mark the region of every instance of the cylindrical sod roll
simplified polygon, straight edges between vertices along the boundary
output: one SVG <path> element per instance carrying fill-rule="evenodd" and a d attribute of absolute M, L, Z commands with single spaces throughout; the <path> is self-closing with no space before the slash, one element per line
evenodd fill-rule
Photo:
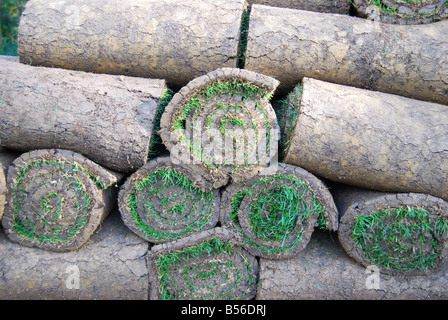
<path fill-rule="evenodd" d="M 438 271 L 440 267 L 445 265 L 448 254 L 448 203 L 441 199 L 428 195 L 416 193 L 383 193 L 343 186 L 335 189 L 333 194 L 341 215 L 338 237 L 342 246 L 353 259 L 362 265 L 369 266 L 376 265 L 383 273 L 414 275 L 419 275 Z"/>
<path fill-rule="evenodd" d="M 220 67 L 237 67 L 241 18 L 247 6 L 245 0 L 188 1 L 168 0 L 99 0 L 95 1 L 85 0 L 29 0 L 20 20 L 18 40 L 18 54 L 22 63 L 96 72 L 143 77 L 166 79 L 170 87 L 177 89 L 196 77 Z"/>
<path fill-rule="evenodd" d="M 241 245 L 241 239 L 238 234 L 222 228 L 216 228 L 198 233 L 191 236 L 164 244 L 153 246 L 148 254 L 148 265 L 150 284 L 150 299 L 155 300 L 246 300 L 253 299 L 256 294 L 258 278 L 258 262 L 256 258 L 248 253 Z"/>
<path fill-rule="evenodd" d="M 296 89 L 297 96 L 302 91 L 300 99 L 291 100 L 297 103 L 297 118 L 284 161 L 301 167 L 321 177 L 351 185 L 380 191 L 425 193 L 448 200 L 448 138 L 448 106 L 406 98 L 400 96 L 329 83 L 304 77 L 301 89 Z"/>
<path fill-rule="evenodd" d="M 352 300 L 388 301 L 397 300 L 446 300 L 448 296 L 447 284 L 448 272 L 448 266 L 442 267 L 440 271 L 419 276 L 401 276 L 379 272 L 379 267 L 373 265 L 366 267 L 353 260 L 340 245 L 337 234 L 318 230 L 314 234 L 306 249 L 297 256 L 284 260 L 260 259 L 258 290 L 256 300 L 289 300 L 293 301 L 300 300 L 304 301 L 315 300 L 325 301 Z"/>
<path fill-rule="evenodd" d="M 162 107 L 161 102 L 169 91 L 166 87 L 164 80 L 158 80 L 108 75 L 103 75 L 52 68 L 36 67 L 0 60 L 0 92 L 2 92 L 0 107 L 0 143 L 10 149 L 25 152 L 37 149 L 59 148 L 76 151 L 103 166 L 118 172 L 133 172 L 146 163 L 151 142 L 155 135 L 153 130 L 158 108 Z"/>
<path fill-rule="evenodd" d="M 296 9 L 313 11 L 330 13 L 349 14 L 350 8 L 350 2 L 346 0 L 248 0 L 248 4 L 262 4 L 270 6 Z"/>
<path fill-rule="evenodd" d="M 1 221 L 5 208 L 6 200 L 6 196 L 8 192 L 6 180 L 7 172 L 9 166 L 18 156 L 17 154 L 10 152 L 0 146 L 0 219 Z"/>
<path fill-rule="evenodd" d="M 5 233 L 11 240 L 30 247 L 37 247 L 52 251 L 66 251 L 78 249 L 84 244 L 104 219 L 116 205 L 114 187 L 121 178 L 120 174 L 107 170 L 81 155 L 71 151 L 54 149 L 32 151 L 21 155 L 9 166 L 7 180 L 8 191 L 6 208 L 2 221 Z"/>
<path fill-rule="evenodd" d="M 219 217 L 220 194 L 218 189 L 213 189 L 203 177 L 204 171 L 202 167 L 193 165 L 185 166 L 180 164 L 176 165 L 171 162 L 169 157 L 159 157 L 149 162 L 129 177 L 119 192 L 119 208 L 123 221 L 132 231 L 147 241 L 154 243 L 162 243 L 190 235 L 191 233 L 213 228 L 217 224 Z"/>
<path fill-rule="evenodd" d="M 278 90 L 288 92 L 305 76 L 325 81 L 380 91 L 438 103 L 448 104 L 448 87 L 447 83 L 448 61 L 448 20 L 422 25 L 394 25 L 346 15 L 313 12 L 309 11 L 270 7 L 261 5 L 253 5 L 251 10 L 245 64 L 246 69 L 274 77 L 282 83 Z"/>
<path fill-rule="evenodd" d="M 442 20 L 448 18 L 448 2 L 444 0 L 408 1 L 404 0 L 381 0 L 377 1 L 367 0 L 353 0 L 353 4 L 359 16 L 368 18 L 369 19 L 386 23 L 401 24 L 419 24 L 430 23 Z"/>
<path fill-rule="evenodd" d="M 279 130 L 276 115 L 269 101 L 279 83 L 275 79 L 253 72 L 235 68 L 221 68 L 193 80 L 176 93 L 166 108 L 161 120 L 161 129 L 159 133 L 172 158 L 179 162 L 200 164 L 209 170 L 213 177 L 215 188 L 225 185 L 230 178 L 236 181 L 244 180 L 255 175 L 260 171 L 269 167 L 277 154 L 279 135 Z"/>
<path fill-rule="evenodd" d="M 88 240 L 88 244 L 77 250 L 66 252 L 53 252 L 27 247 L 11 241 L 0 231 L 0 262 L 2 275 L 0 279 L 1 290 L 0 295 L 0 300 L 100 300 L 147 300 L 149 291 L 146 256 L 149 244 L 135 235 L 123 225 L 118 212 L 114 210 Z"/>
<path fill-rule="evenodd" d="M 255 256 L 271 259 L 285 259 L 297 254 L 305 248 L 310 239 L 315 227 L 320 227 L 335 231 L 338 226 L 338 213 L 331 194 L 324 183 L 312 174 L 296 166 L 279 163 L 275 174 L 255 177 L 250 180 L 239 183 L 230 184 L 223 193 L 221 205 L 220 220 L 223 225 L 240 233 L 244 239 L 244 247 Z"/>

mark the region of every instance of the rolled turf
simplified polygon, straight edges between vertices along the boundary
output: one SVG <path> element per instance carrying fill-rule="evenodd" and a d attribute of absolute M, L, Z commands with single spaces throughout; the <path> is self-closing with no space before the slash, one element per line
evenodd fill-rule
<path fill-rule="evenodd" d="M 204 170 L 199 166 L 186 166 L 173 164 L 168 157 L 159 157 L 149 162 L 128 178 L 119 193 L 118 201 L 120 213 L 125 224 L 135 233 L 147 241 L 154 243 L 162 243 L 189 236 L 192 233 L 213 228 L 217 224 L 219 215 L 220 194 L 218 189 L 212 189 L 203 178 Z"/>
<path fill-rule="evenodd" d="M 419 25 L 397 25 L 379 22 L 353 16 L 265 6 L 261 5 L 253 5 L 251 9 L 245 63 L 246 69 L 274 77 L 281 82 L 278 91 L 288 92 L 305 77 L 404 96 L 416 99 L 444 104 L 448 104 L 448 90 L 446 78 L 448 71 L 448 40 L 445 36 L 448 32 L 448 20 Z"/>
<path fill-rule="evenodd" d="M 313 232 L 316 227 L 332 230 L 337 230 L 338 224 L 337 211 L 331 195 L 325 184 L 317 177 L 303 169 L 295 166 L 279 163 L 276 172 L 266 176 L 258 176 L 246 181 L 228 185 L 223 192 L 221 206 L 220 220 L 222 225 L 240 233 L 245 241 L 244 246 L 253 255 L 270 259 L 285 259 L 297 254 L 305 248 Z"/>
<path fill-rule="evenodd" d="M 22 154 L 8 167 L 7 185 L 8 189 L 6 209 L 2 221 L 3 227 L 6 234 L 11 240 L 27 246 L 40 248 L 52 251 L 68 251 L 80 248 L 90 237 L 104 219 L 116 205 L 115 199 L 116 195 L 115 186 L 123 175 L 105 169 L 81 155 L 68 150 L 52 149 L 44 149 Z"/>
<path fill-rule="evenodd" d="M 166 108 L 161 120 L 159 133 L 173 160 L 182 164 L 192 163 L 201 165 L 209 171 L 212 177 L 215 188 L 225 185 L 229 180 L 240 181 L 247 179 L 266 169 L 276 160 L 279 136 L 279 130 L 276 116 L 270 101 L 278 84 L 278 80 L 253 72 L 235 68 L 221 68 L 193 80 L 176 93 Z"/>
<path fill-rule="evenodd" d="M 115 171 L 129 173 L 144 165 L 160 139 L 154 132 L 159 115 L 171 93 L 164 80 L 158 80 L 80 72 L 55 68 L 36 67 L 14 62 L 0 60 L 0 90 L 2 94 L 0 106 L 0 144 L 10 149 L 22 152 L 38 149 L 59 148 L 79 152 L 101 165 Z"/>
<path fill-rule="evenodd" d="M 258 261 L 241 246 L 241 238 L 232 232 L 221 227 L 194 234 L 188 237 L 160 245 L 153 246 L 148 254 L 148 265 L 150 284 L 150 300 L 248 300 L 254 298 L 257 290 L 258 268 Z"/>
<path fill-rule="evenodd" d="M 341 215 L 338 236 L 340 243 L 350 256 L 362 265 L 366 267 L 374 265 L 383 273 L 410 275 L 422 275 L 435 272 L 445 265 L 447 254 L 448 226 L 448 203 L 441 199 L 429 195 L 413 193 L 384 193 L 344 186 L 332 190 Z"/>
<path fill-rule="evenodd" d="M 99 229 L 92 235 L 84 246 L 77 250 L 66 252 L 56 252 L 23 246 L 8 239 L 4 233 L 0 231 L 0 271 L 2 275 L 0 282 L 1 289 L 0 296 L 1 300 L 37 300 L 41 301 L 58 300 L 147 300 L 149 291 L 148 274 L 146 263 L 146 256 L 149 244 L 135 235 L 123 225 L 119 214 L 115 209 L 104 221 Z"/>
<path fill-rule="evenodd" d="M 29 0 L 21 17 L 18 33 L 18 54 L 22 63 L 101 73 L 133 76 L 166 80 L 170 88 L 178 89 L 192 79 L 217 68 L 237 67 L 241 20 L 247 5 L 246 0 L 188 1 L 166 0 L 123 0 L 69 0 L 62 2 L 55 0 Z"/>

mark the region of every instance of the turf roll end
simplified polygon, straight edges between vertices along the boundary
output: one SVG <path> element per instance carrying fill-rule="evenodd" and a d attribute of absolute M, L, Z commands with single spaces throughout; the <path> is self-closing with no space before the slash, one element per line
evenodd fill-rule
<path fill-rule="evenodd" d="M 272 259 L 284 259 L 295 255 L 304 249 L 309 241 L 315 227 L 337 230 L 337 211 L 331 195 L 323 182 L 310 173 L 298 167 L 279 163 L 275 173 L 265 176 L 258 176 L 242 183 L 235 183 L 228 186 L 223 193 L 221 204 L 220 220 L 223 225 L 239 233 L 243 236 L 245 248 L 255 256 Z"/>
<path fill-rule="evenodd" d="M 150 299 L 155 300 L 246 300 L 253 299 L 256 294 L 258 278 L 258 261 L 242 247 L 239 235 L 223 228 L 216 228 L 192 235 L 188 237 L 164 244 L 153 246 L 148 255 L 148 265 L 150 280 Z"/>
<path fill-rule="evenodd" d="M 89 238 L 114 207 L 115 186 L 123 175 L 105 169 L 81 155 L 68 150 L 54 149 L 44 149 L 22 154 L 8 168 L 7 184 L 8 188 L 7 205 L 2 221 L 5 233 L 11 240 L 27 246 L 40 248 L 52 251 L 68 251 L 77 249 L 86 243 Z"/>
<path fill-rule="evenodd" d="M 448 223 L 448 202 L 429 195 L 413 193 L 403 193 L 391 194 L 366 191 L 360 191 L 356 202 L 352 202 L 343 209 L 338 234 L 341 244 L 351 257 L 364 266 L 377 266 L 381 272 L 396 275 L 422 275 L 436 272 L 444 263 L 447 257 Z"/>
<path fill-rule="evenodd" d="M 220 198 L 219 190 L 211 187 L 204 178 L 205 174 L 200 166 L 185 166 L 171 162 L 170 157 L 158 157 L 149 162 L 128 178 L 120 190 L 118 198 L 119 208 L 123 221 L 131 230 L 142 238 L 152 243 L 161 243 L 175 240 L 197 232 L 212 228 L 216 225 L 218 221 Z"/>

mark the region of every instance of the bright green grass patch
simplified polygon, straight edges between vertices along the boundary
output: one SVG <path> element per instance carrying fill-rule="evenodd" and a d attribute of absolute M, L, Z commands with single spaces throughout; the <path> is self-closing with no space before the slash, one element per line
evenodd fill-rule
<path fill-rule="evenodd" d="M 352 236 L 355 242 L 363 251 L 368 259 L 374 264 L 382 268 L 389 270 L 416 271 L 414 270 L 423 271 L 433 267 L 440 253 L 440 243 L 434 235 L 438 237 L 445 234 L 448 229 L 448 224 L 446 220 L 441 218 L 435 220 L 431 218 L 429 213 L 425 210 L 414 208 L 406 208 L 402 207 L 378 211 L 369 215 L 357 217 L 354 224 L 353 229 Z"/>
<path fill-rule="evenodd" d="M 258 86 L 245 82 L 233 80 L 231 81 L 223 81 L 219 80 L 202 89 L 189 99 L 181 109 L 174 122 L 174 129 L 186 129 L 184 124 L 188 117 L 192 112 L 196 112 L 196 117 L 190 120 L 196 120 L 200 113 L 208 103 L 214 99 L 214 97 L 226 94 L 231 95 L 238 95 L 242 96 L 244 100 L 248 99 L 265 98 L 269 99 L 273 96 L 268 90 L 264 90 Z"/>
<path fill-rule="evenodd" d="M 297 219 L 305 220 L 309 213 L 306 202 L 301 194 L 297 193 L 295 189 L 289 186 L 280 186 L 272 190 L 261 190 L 253 204 L 251 209 L 250 218 L 253 228 L 258 237 L 266 241 L 285 241 L 285 238 L 296 228 Z"/>
<path fill-rule="evenodd" d="M 301 85 L 297 85 L 297 91 L 295 90 L 291 91 L 285 99 L 279 101 L 280 105 L 275 111 L 277 116 L 278 122 L 282 135 L 279 144 L 279 155 L 282 160 L 285 157 L 286 153 L 289 148 L 291 140 L 300 111 L 300 102 L 302 95 L 303 91 L 303 87 Z"/>
<path fill-rule="evenodd" d="M 380 10 L 389 14 L 397 14 L 398 12 L 398 5 L 397 8 L 391 8 L 385 4 L 384 4 L 382 0 L 371 0 L 371 3 L 378 7 Z"/>
<path fill-rule="evenodd" d="M 240 32 L 239 51 L 238 56 L 237 67 L 243 69 L 244 69 L 246 56 L 248 37 L 249 28 L 250 16 L 250 11 L 246 9 L 243 13 Z"/>
<path fill-rule="evenodd" d="M 169 89 L 170 88 L 166 88 L 160 99 L 159 104 L 155 118 L 153 129 L 153 132 L 148 150 L 148 161 L 153 159 L 159 155 L 164 148 L 161 137 L 157 132 L 161 129 L 160 125 L 160 121 L 163 114 L 167 105 L 168 105 L 172 98 L 174 94 L 173 90 Z"/>

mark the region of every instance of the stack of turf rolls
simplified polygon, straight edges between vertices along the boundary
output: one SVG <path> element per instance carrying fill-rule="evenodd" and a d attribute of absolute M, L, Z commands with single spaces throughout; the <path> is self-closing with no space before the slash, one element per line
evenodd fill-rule
<path fill-rule="evenodd" d="M 130 176 L 121 188 L 118 199 L 120 212 L 127 226 L 145 240 L 156 245 L 151 250 L 152 279 L 159 291 L 151 295 L 160 299 L 171 298 L 195 298 L 226 299 L 232 297 L 244 299 L 255 297 L 254 286 L 258 277 L 255 258 L 284 259 L 296 255 L 305 248 L 315 227 L 337 230 L 337 209 L 329 191 L 323 182 L 315 176 L 296 166 L 277 163 L 279 128 L 275 112 L 270 102 L 279 81 L 257 73 L 235 68 L 221 68 L 194 79 L 175 93 L 161 117 L 159 134 L 169 154 L 152 160 Z M 236 235 L 236 244 L 224 245 L 219 237 L 211 242 L 197 241 L 197 237 L 212 237 L 223 232 Z M 233 256 L 252 257 L 244 263 L 228 262 Z M 173 262 L 176 257 L 181 257 L 181 266 L 166 266 L 166 258 Z M 232 276 L 237 271 L 237 283 L 230 282 Z"/>
<path fill-rule="evenodd" d="M 336 232 L 346 253 L 362 266 L 376 265 L 385 273 L 411 275 L 428 274 L 444 266 L 448 233 L 448 139 L 448 76 L 447 2 L 357 1 L 329 7 L 321 1 L 296 2 L 293 8 L 291 1 L 201 0 L 193 2 L 132 0 L 128 1 L 29 0 L 22 16 L 18 38 L 20 62 L 0 60 L 0 153 L 0 215 L 5 234 L 15 242 L 49 251 L 82 250 L 95 230 L 116 207 L 125 226 L 148 245 L 149 299 L 255 299 L 263 261 L 292 261 L 303 253 L 316 229 Z"/>
<path fill-rule="evenodd" d="M 332 183 L 331 191 L 338 208 L 340 222 L 338 233 L 341 244 L 351 257 L 365 266 L 377 265 L 383 273 L 408 275 L 434 273 L 444 266 L 446 259 L 447 187 L 447 136 L 448 122 L 447 57 L 448 41 L 442 35 L 448 28 L 446 1 L 406 3 L 398 1 L 355 1 L 357 11 L 381 12 L 375 16 L 371 14 L 367 20 L 358 17 L 252 5 L 245 68 L 280 79 L 279 90 L 287 96 L 280 102 L 277 112 L 282 134 L 279 153 L 286 163 L 298 166 Z M 279 51 L 277 43 L 289 43 Z M 267 35 L 276 41 L 265 41 Z M 354 197 L 363 190 L 363 197 Z M 431 49 L 436 42 L 437 49 Z"/>

